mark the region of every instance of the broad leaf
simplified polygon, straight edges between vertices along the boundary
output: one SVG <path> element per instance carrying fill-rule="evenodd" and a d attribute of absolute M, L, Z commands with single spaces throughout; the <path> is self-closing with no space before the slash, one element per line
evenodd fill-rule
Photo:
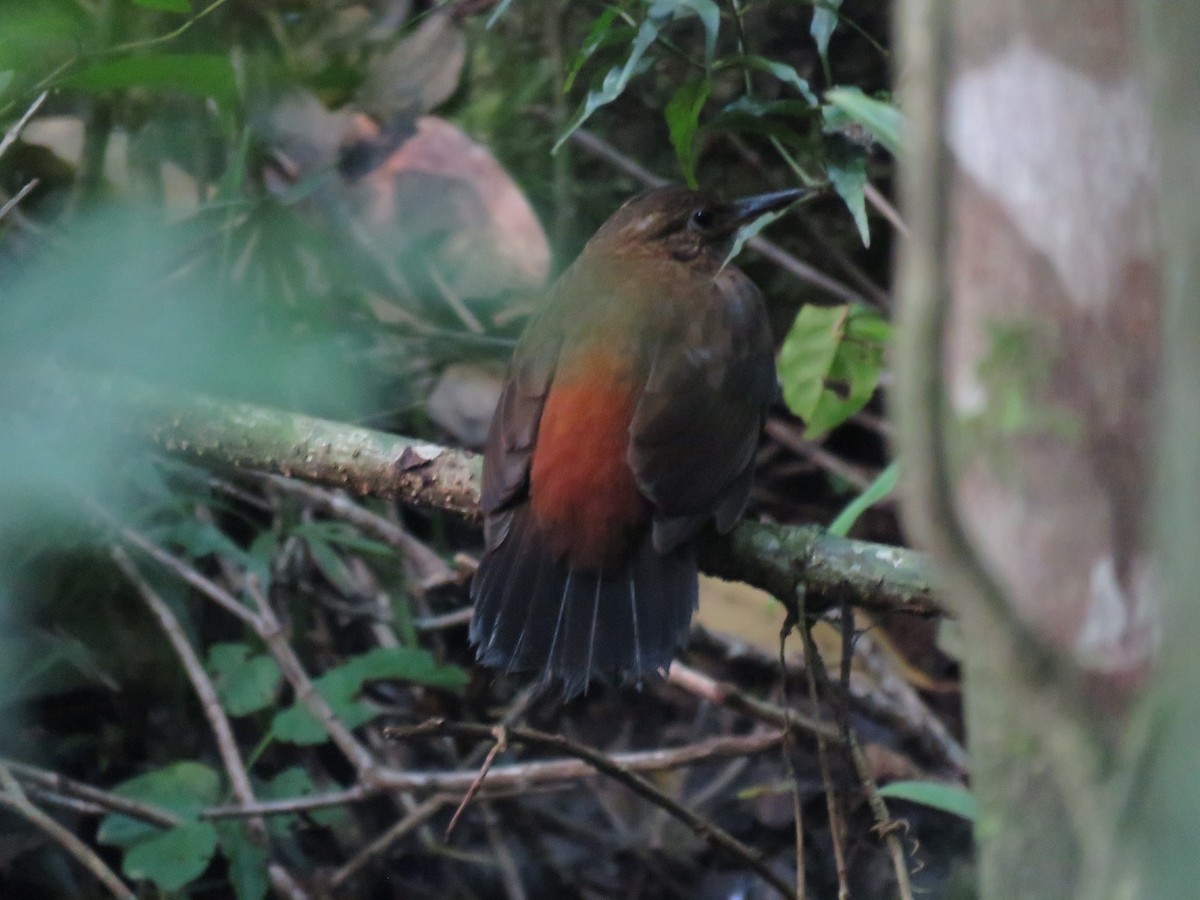
<path fill-rule="evenodd" d="M 198 762 L 184 761 L 125 781 L 112 790 L 115 794 L 172 812 L 184 819 L 194 819 L 204 807 L 217 801 L 221 794 L 221 780 L 214 770 Z M 98 842 L 127 848 L 161 832 L 160 828 L 114 812 L 102 820 L 97 836 Z"/>
<path fill-rule="evenodd" d="M 935 782 L 909 781 L 896 781 L 880 789 L 881 797 L 905 800 L 956 815 L 968 820 L 975 821 L 978 815 L 978 804 L 974 795 L 963 787 Z"/>
<path fill-rule="evenodd" d="M 268 859 L 265 849 L 251 840 L 244 823 L 237 821 L 222 821 L 215 823 L 221 849 L 229 864 L 228 879 L 238 900 L 262 900 L 266 897 L 269 887 L 267 872 Z"/>
<path fill-rule="evenodd" d="M 189 0 L 132 0 L 135 4 L 146 8 L 171 12 L 187 13 L 191 11 L 191 6 Z"/>
<path fill-rule="evenodd" d="M 816 0 L 810 27 L 810 34 L 814 39 L 823 65 L 828 73 L 828 60 L 827 56 L 829 41 L 838 23 L 838 13 L 843 0 Z"/>
<path fill-rule="evenodd" d="M 180 90 L 226 103 L 233 100 L 237 93 L 235 74 L 228 57 L 223 55 L 198 53 L 186 54 L 146 53 L 140 55 L 102 61 L 78 73 L 62 79 L 59 85 L 97 91 L 136 87 Z"/>
<path fill-rule="evenodd" d="M 870 246 L 870 235 L 865 202 L 866 168 L 866 157 L 864 152 L 847 141 L 832 138 L 826 156 L 826 174 L 835 190 L 845 203 L 852 216 L 864 246 Z"/>
<path fill-rule="evenodd" d="M 150 881 L 166 892 L 177 891 L 204 873 L 217 847 L 217 835 L 215 827 L 210 822 L 188 822 L 140 842 L 126 853 L 122 869 L 130 878 Z"/>
<path fill-rule="evenodd" d="M 272 706 L 278 694 L 282 677 L 278 667 L 273 659 L 265 655 L 251 655 L 251 647 L 241 643 L 221 643 L 212 645 L 209 650 L 207 667 L 223 706 L 231 716 L 243 716 Z"/>
<path fill-rule="evenodd" d="M 867 96 L 857 87 L 840 87 L 831 89 L 824 94 L 826 102 L 850 119 L 863 127 L 893 155 L 898 155 L 900 151 L 900 136 L 902 125 L 902 115 L 894 105 Z M 826 121 L 829 125 L 834 123 L 826 106 Z"/>

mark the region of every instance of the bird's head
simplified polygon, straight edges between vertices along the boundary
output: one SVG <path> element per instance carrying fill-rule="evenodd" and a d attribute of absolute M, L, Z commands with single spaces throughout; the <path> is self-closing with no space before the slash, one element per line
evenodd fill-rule
<path fill-rule="evenodd" d="M 786 190 L 753 196 L 733 201 L 720 201 L 700 192 L 677 186 L 651 189 L 630 199 L 611 216 L 589 243 L 588 249 L 628 258 L 642 257 L 718 267 L 725 261 L 739 228 L 765 213 L 780 210 L 810 193 L 804 188 Z"/>

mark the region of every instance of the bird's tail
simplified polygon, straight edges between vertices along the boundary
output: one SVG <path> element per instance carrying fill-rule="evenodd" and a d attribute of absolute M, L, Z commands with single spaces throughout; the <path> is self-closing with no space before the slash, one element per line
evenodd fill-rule
<path fill-rule="evenodd" d="M 627 560 L 599 573 L 583 572 L 552 556 L 526 505 L 515 510 L 504 540 L 485 555 L 471 587 L 474 613 L 469 634 L 482 664 L 519 672 L 540 672 L 542 683 L 561 682 L 566 697 L 585 692 L 591 680 L 614 682 L 636 681 L 668 667 L 675 652 L 684 643 L 697 600 L 698 585 L 694 558 L 690 546 L 665 555 L 655 552 L 648 531 Z"/>

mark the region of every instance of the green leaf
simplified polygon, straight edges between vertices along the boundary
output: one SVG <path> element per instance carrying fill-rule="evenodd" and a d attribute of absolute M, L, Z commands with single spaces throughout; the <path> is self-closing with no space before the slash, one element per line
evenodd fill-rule
<path fill-rule="evenodd" d="M 277 697 L 282 679 L 281 672 L 273 659 L 265 655 L 251 656 L 251 647 L 241 643 L 221 643 L 212 645 L 209 650 L 207 667 L 221 702 L 231 716 L 243 716 L 271 706 Z"/>
<path fill-rule="evenodd" d="M 612 34 L 612 26 L 620 11 L 617 6 L 610 6 L 593 22 L 588 34 L 578 51 L 569 64 L 563 86 L 563 93 L 568 93 L 583 66 L 599 48 L 625 36 L 634 34 L 633 29 L 618 29 L 618 33 Z"/>
<path fill-rule="evenodd" d="M 137 5 L 151 9 L 173 12 L 187 13 L 191 11 L 191 6 L 189 0 L 132 0 Z"/>
<path fill-rule="evenodd" d="M 210 822 L 190 822 L 167 830 L 136 845 L 126 853 L 123 864 L 124 873 L 134 879 L 151 881 L 164 891 L 170 892 L 177 891 L 204 873 L 217 847 L 217 831 Z"/>
<path fill-rule="evenodd" d="M 879 790 L 880 795 L 886 798 L 901 799 L 953 814 L 974 822 L 978 815 L 978 804 L 973 794 L 968 790 L 960 786 L 934 782 L 910 781 L 897 781 L 887 785 Z"/>
<path fill-rule="evenodd" d="M 0 97 L 6 92 L 13 81 L 16 73 L 12 70 L 4 70 L 0 72 Z"/>
<path fill-rule="evenodd" d="M 814 38 L 823 66 L 828 74 L 828 60 L 827 56 L 829 41 L 838 23 L 838 12 L 843 0 L 818 0 L 814 5 L 813 17 L 810 26 L 810 34 Z"/>
<path fill-rule="evenodd" d="M 779 358 L 779 372 L 785 402 L 791 411 L 806 421 L 814 414 L 825 387 L 825 382 L 836 354 L 844 321 L 848 314 L 848 306 L 821 307 L 806 305 L 799 312 L 782 345 Z"/>
<path fill-rule="evenodd" d="M 863 513 L 873 505 L 891 494 L 897 484 L 899 467 L 898 462 L 894 461 L 884 468 L 867 488 L 845 507 L 828 527 L 828 533 L 845 537 Z"/>
<path fill-rule="evenodd" d="M 691 187 L 696 188 L 695 168 L 696 158 L 696 134 L 701 110 L 710 93 L 711 85 L 708 77 L 685 84 L 678 89 L 666 107 L 665 114 L 669 128 L 671 141 L 675 149 L 680 168 L 686 182 Z"/>
<path fill-rule="evenodd" d="M 58 82 L 61 86 L 100 91 L 136 87 L 179 90 L 227 103 L 233 100 L 237 93 L 236 79 L 229 57 L 222 55 L 198 53 L 186 54 L 147 53 L 142 55 L 102 61 L 74 75 L 69 76 Z"/>
<path fill-rule="evenodd" d="M 785 339 L 780 355 L 779 370 L 785 400 L 792 411 L 806 421 L 806 436 L 816 438 L 840 424 L 868 403 L 881 377 L 890 325 L 876 312 L 864 307 L 824 307 L 804 306 Z"/>
<path fill-rule="evenodd" d="M 215 824 L 221 849 L 229 864 L 228 878 L 233 887 L 237 900 L 263 900 L 268 891 L 267 867 L 268 859 L 265 849 L 251 840 L 244 823 L 235 821 L 220 821 Z"/>
<path fill-rule="evenodd" d="M 866 173 L 866 157 L 864 151 L 842 141 L 828 149 L 826 156 L 826 173 L 829 180 L 845 203 L 852 216 L 864 246 L 870 247 L 870 233 L 867 219 L 865 197 Z"/>
<path fill-rule="evenodd" d="M 761 215 L 739 228 L 736 234 L 730 250 L 722 264 L 722 268 L 729 264 L 742 250 L 745 244 L 763 230 L 766 226 L 787 213 L 788 208 L 768 212 Z"/>
<path fill-rule="evenodd" d="M 314 680 L 314 686 L 347 727 L 354 728 L 375 718 L 379 714 L 375 707 L 355 699 L 367 681 L 393 679 L 456 690 L 463 688 L 467 681 L 466 673 L 458 667 L 439 665 L 429 651 L 413 647 L 376 648 L 352 659 Z M 313 745 L 325 742 L 327 736 L 321 724 L 302 702 L 298 701 L 275 716 L 271 733 L 279 740 L 302 745 Z"/>
<path fill-rule="evenodd" d="M 194 819 L 205 806 L 217 802 L 221 793 L 221 780 L 214 770 L 198 762 L 184 761 L 127 780 L 113 789 L 114 794 L 172 812 L 184 819 Z M 96 839 L 102 843 L 127 848 L 162 832 L 156 826 L 119 814 L 111 814 L 102 819 Z"/>
<path fill-rule="evenodd" d="M 259 793 L 262 799 L 277 800 L 295 799 L 310 796 L 318 792 L 317 787 L 306 770 L 299 766 L 293 766 L 283 770 L 263 785 Z M 306 814 L 307 818 L 320 825 L 331 827 L 346 818 L 346 811 L 344 807 L 335 806 L 330 808 L 309 810 Z M 268 820 L 268 828 L 278 837 L 286 835 L 288 828 L 298 821 L 298 816 L 294 815 L 271 816 Z"/>
<path fill-rule="evenodd" d="M 705 51 L 706 65 L 711 66 L 714 56 L 720 21 L 720 10 L 714 0 L 657 0 L 649 7 L 648 16 L 653 19 L 665 20 L 669 18 L 678 19 L 693 14 L 700 19 L 705 31 L 706 46 Z"/>
<path fill-rule="evenodd" d="M 740 55 L 724 58 L 715 67 L 719 69 L 738 65 L 770 74 L 780 81 L 795 88 L 812 108 L 820 102 L 806 79 L 800 76 L 793 66 L 766 58 L 759 55 Z"/>
<path fill-rule="evenodd" d="M 824 94 L 827 103 L 863 127 L 893 155 L 898 155 L 900 151 L 900 136 L 902 125 L 902 115 L 894 105 L 867 96 L 857 87 L 839 87 L 831 89 Z M 826 117 L 827 123 L 831 120 L 827 111 Z"/>
<path fill-rule="evenodd" d="M 658 25 L 653 19 L 647 18 L 639 28 L 631 47 L 629 55 L 623 65 L 614 67 L 604 76 L 599 88 L 589 91 L 580 109 L 552 148 L 552 153 L 556 153 L 562 145 L 596 110 L 618 98 L 623 92 L 631 78 L 643 69 L 643 55 L 658 36 Z"/>

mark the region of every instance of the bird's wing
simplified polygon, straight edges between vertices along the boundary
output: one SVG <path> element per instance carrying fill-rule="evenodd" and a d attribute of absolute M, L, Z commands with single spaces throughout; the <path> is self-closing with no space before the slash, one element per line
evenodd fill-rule
<path fill-rule="evenodd" d="M 758 291 L 742 273 L 729 269 L 710 287 L 718 295 L 698 301 L 683 330 L 660 341 L 654 352 L 646 388 L 632 420 L 629 459 L 640 489 L 655 506 L 654 543 L 659 552 L 667 552 L 687 540 L 711 516 L 721 531 L 729 530 L 740 515 L 749 497 L 753 461 L 765 412 L 778 394 L 770 330 Z"/>
<path fill-rule="evenodd" d="M 530 465 L 543 408 L 553 379 L 561 339 L 543 315 L 530 323 L 516 348 L 489 432 L 485 448 L 480 507 L 488 518 L 487 541 L 489 547 L 498 544 L 506 530 L 506 517 L 501 514 L 527 495 Z"/>

